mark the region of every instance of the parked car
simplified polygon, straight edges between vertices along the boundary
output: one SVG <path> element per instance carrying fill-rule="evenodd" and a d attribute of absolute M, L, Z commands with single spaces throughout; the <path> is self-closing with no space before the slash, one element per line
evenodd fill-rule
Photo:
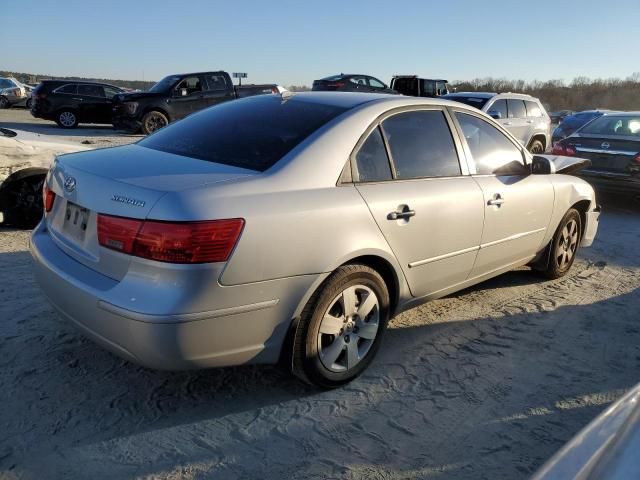
<path fill-rule="evenodd" d="M 0 109 L 8 108 L 15 105 L 19 105 L 28 101 L 29 95 L 25 86 L 16 79 L 12 77 L 0 77 Z"/>
<path fill-rule="evenodd" d="M 593 164 L 587 169 L 581 170 L 579 175 L 601 191 L 625 195 L 640 199 L 640 112 L 614 112 L 604 114 L 584 126 L 568 137 L 556 143 L 553 149 L 554 154 L 587 158 Z"/>
<path fill-rule="evenodd" d="M 552 145 L 553 145 L 560 140 L 567 137 L 586 124 L 594 119 L 599 117 L 608 112 L 612 112 L 609 110 L 588 110 L 586 111 L 579 112 L 565 118 L 554 130 L 552 134 Z"/>
<path fill-rule="evenodd" d="M 134 144 L 59 157 L 48 175 L 44 190 L 45 217 L 30 237 L 36 277 L 47 298 L 88 337 L 122 357 L 153 368 L 178 369 L 275 362 L 285 357 L 296 375 L 321 387 L 336 387 L 357 377 L 372 361 L 390 318 L 399 312 L 529 263 L 552 279 L 566 275 L 580 246 L 590 246 L 596 234 L 599 212 L 591 185 L 578 178 L 557 173 L 583 160 L 530 155 L 515 138 L 487 115 L 460 103 L 391 95 L 312 92 L 254 97 L 230 102 L 196 113 Z"/>
<path fill-rule="evenodd" d="M 34 228 L 43 217 L 42 188 L 46 174 L 56 155 L 61 154 L 88 150 L 88 148 L 80 145 L 59 141 L 52 141 L 46 136 L 24 131 L 0 128 L 0 224 L 23 228 Z"/>
<path fill-rule="evenodd" d="M 126 93 L 118 95 L 114 98 L 113 113 L 113 124 L 116 129 L 122 129 L 132 131 L 137 131 L 141 129 L 144 134 L 149 134 L 167 125 L 172 122 L 183 118 L 192 113 L 210 106 L 236 99 L 257 95 L 280 93 L 279 86 L 274 84 L 234 86 L 228 73 L 223 71 L 179 74 L 169 75 L 154 85 L 148 92 Z"/>
<path fill-rule="evenodd" d="M 398 93 L 376 78 L 368 75 L 358 74 L 342 74 L 327 77 L 313 82 L 312 87 L 312 91 L 332 91 L 370 93 L 382 93 L 393 94 Z"/>
<path fill-rule="evenodd" d="M 44 80 L 34 90 L 32 96 L 31 114 L 35 117 L 54 121 L 62 128 L 76 128 L 79 123 L 112 124 L 112 101 L 114 96 L 122 92 L 120 87 L 102 83 L 81 81 L 55 80 Z"/>
<path fill-rule="evenodd" d="M 640 448 L 640 385 L 636 385 L 621 398 L 599 415 L 577 434 L 534 475 L 531 480 L 599 479 L 622 480 L 640 478 L 640 461 L 638 455 Z"/>
<path fill-rule="evenodd" d="M 529 95 L 509 93 L 461 92 L 446 95 L 441 98 L 460 102 L 477 108 L 487 113 L 517 138 L 532 153 L 543 153 L 550 145 L 550 129 L 551 121 L 542 103 L 536 98 Z"/>
<path fill-rule="evenodd" d="M 567 117 L 576 113 L 570 110 L 561 110 L 559 111 L 553 112 L 549 113 L 549 114 L 552 124 L 558 124 L 560 123 Z"/>
<path fill-rule="evenodd" d="M 420 78 L 416 75 L 395 75 L 391 81 L 390 88 L 403 95 L 421 97 L 438 97 L 449 93 L 448 84 L 447 80 L 441 79 L 432 79 Z"/>

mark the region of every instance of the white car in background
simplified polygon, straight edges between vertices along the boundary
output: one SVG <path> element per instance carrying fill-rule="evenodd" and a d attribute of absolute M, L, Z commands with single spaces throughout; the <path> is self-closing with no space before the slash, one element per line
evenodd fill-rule
<path fill-rule="evenodd" d="M 30 108 L 31 95 L 32 87 L 23 84 L 13 77 L 0 77 L 0 109 L 8 108 L 14 105 L 24 106 Z"/>

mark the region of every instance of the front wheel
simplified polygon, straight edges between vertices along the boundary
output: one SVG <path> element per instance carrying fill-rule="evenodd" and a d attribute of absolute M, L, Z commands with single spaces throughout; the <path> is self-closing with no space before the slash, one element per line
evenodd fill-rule
<path fill-rule="evenodd" d="M 143 133 L 146 135 L 150 134 L 161 128 L 165 127 L 169 122 L 168 118 L 162 113 L 158 111 L 150 111 L 143 116 L 141 128 Z"/>
<path fill-rule="evenodd" d="M 578 250 L 581 232 L 581 220 L 579 212 L 573 208 L 568 210 L 559 225 L 549 246 L 550 250 L 550 255 L 547 267 L 542 272 L 547 278 L 556 279 L 562 277 L 569 271 L 575 259 Z"/>
<path fill-rule="evenodd" d="M 294 374 L 305 381 L 324 388 L 334 388 L 347 383 L 361 374 L 369 365 L 377 352 L 389 319 L 389 294 L 383 279 L 379 273 L 367 266 L 354 264 L 340 267 L 330 276 L 318 292 L 310 299 L 301 316 L 294 340 L 292 366 Z"/>
<path fill-rule="evenodd" d="M 7 98 L 3 96 L 0 96 L 0 109 L 4 109 L 9 107 L 9 102 Z"/>

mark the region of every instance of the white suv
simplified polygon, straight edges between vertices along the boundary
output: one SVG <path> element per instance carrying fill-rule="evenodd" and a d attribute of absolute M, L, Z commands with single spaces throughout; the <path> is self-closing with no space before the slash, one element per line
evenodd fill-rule
<path fill-rule="evenodd" d="M 495 119 L 533 153 L 543 153 L 550 146 L 551 130 L 551 120 L 545 109 L 537 98 L 525 94 L 476 92 L 459 92 L 446 95 L 440 98 L 456 101 L 473 106 L 488 114 Z"/>

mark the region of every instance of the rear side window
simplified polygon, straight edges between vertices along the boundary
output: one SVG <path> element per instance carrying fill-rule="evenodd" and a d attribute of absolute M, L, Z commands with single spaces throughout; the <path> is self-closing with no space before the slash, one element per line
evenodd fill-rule
<path fill-rule="evenodd" d="M 210 74 L 206 75 L 206 79 L 208 86 L 208 90 L 227 90 L 227 84 L 226 77 L 221 74 Z"/>
<path fill-rule="evenodd" d="M 509 99 L 508 102 L 509 118 L 523 118 L 527 117 L 525 105 L 523 100 Z"/>
<path fill-rule="evenodd" d="M 507 101 L 504 99 L 499 99 L 492 104 L 489 108 L 489 112 L 492 116 L 495 113 L 499 113 L 501 119 L 505 119 L 508 115 L 507 110 Z"/>
<path fill-rule="evenodd" d="M 139 142 L 141 146 L 170 153 L 232 166 L 259 171 L 267 170 L 315 131 L 348 109 L 347 108 L 298 100 L 295 96 L 284 100 L 279 96 L 264 95 L 229 102 L 197 112 L 178 122 L 171 124 Z"/>
<path fill-rule="evenodd" d="M 360 182 L 370 182 L 391 180 L 392 176 L 384 142 L 381 134 L 379 128 L 375 128 L 369 135 L 356 154 L 356 161 L 357 177 Z"/>
<path fill-rule="evenodd" d="M 539 106 L 536 102 L 532 101 L 525 101 L 525 104 L 527 113 L 527 117 L 542 117 L 542 112 Z"/>
<path fill-rule="evenodd" d="M 54 91 L 57 93 L 72 94 L 76 94 L 77 92 L 77 85 L 75 84 L 67 84 Z"/>
<path fill-rule="evenodd" d="M 521 151 L 501 132 L 491 124 L 475 116 L 456 112 L 456 117 L 461 127 L 476 166 L 476 174 L 513 175 L 522 175 L 528 172 L 523 162 Z"/>
<path fill-rule="evenodd" d="M 461 173 L 457 154 L 451 133 L 443 112 L 435 110 L 433 111 L 416 111 L 397 114 L 385 120 L 382 124 L 382 128 L 387 139 L 398 179 L 406 179 L 430 177 L 457 176 Z"/>
<path fill-rule="evenodd" d="M 97 85 L 84 84 L 82 85 L 78 85 L 78 94 L 81 95 L 97 97 L 105 97 L 104 87 Z"/>

